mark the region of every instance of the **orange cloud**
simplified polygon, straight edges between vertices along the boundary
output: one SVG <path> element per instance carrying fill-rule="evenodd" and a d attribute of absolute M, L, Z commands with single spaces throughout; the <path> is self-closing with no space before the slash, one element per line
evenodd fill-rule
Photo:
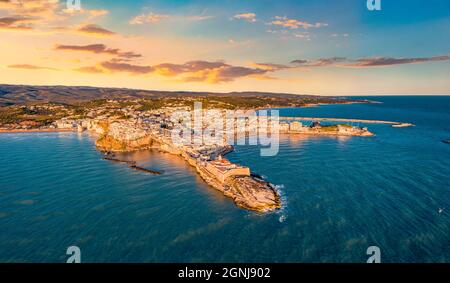
<path fill-rule="evenodd" d="M 283 64 L 267 63 L 252 63 L 252 67 L 253 66 L 256 68 L 268 71 L 275 71 L 292 68 L 294 67 Z"/>
<path fill-rule="evenodd" d="M 157 23 L 170 17 L 169 15 L 160 14 L 156 14 L 152 12 L 149 12 L 151 13 L 139 15 L 133 18 L 129 21 L 129 24 L 134 25 L 149 24 L 147 23 L 152 24 Z"/>
<path fill-rule="evenodd" d="M 104 72 L 101 68 L 94 66 L 89 66 L 87 67 L 83 67 L 75 69 L 74 70 L 79 72 L 93 74 L 97 74 L 104 73 Z"/>
<path fill-rule="evenodd" d="M 59 1 L 51 0 L 26 0 L 22 1 L 14 0 L 0 0 L 0 10 L 5 10 L 20 15 L 39 17 L 53 18 L 56 14 L 57 8 L 58 10 Z"/>
<path fill-rule="evenodd" d="M 82 26 L 77 29 L 78 32 L 85 34 L 97 36 L 110 36 L 115 35 L 115 33 L 111 31 L 94 24 L 88 24 L 83 26 Z"/>
<path fill-rule="evenodd" d="M 58 69 L 47 67 L 38 66 L 34 65 L 24 64 L 16 64 L 14 65 L 10 65 L 6 67 L 11 68 L 17 69 L 34 70 L 47 70 L 58 71 Z"/>
<path fill-rule="evenodd" d="M 88 52 L 98 54 L 104 54 L 115 55 L 122 58 L 137 58 L 142 56 L 143 55 L 132 52 L 123 52 L 119 49 L 115 49 L 109 48 L 106 45 L 102 44 L 92 44 L 90 45 L 56 45 L 55 50 L 68 51 L 75 51 Z"/>
<path fill-rule="evenodd" d="M 13 16 L 11 17 L 4 17 L 0 18 L 0 29 L 4 29 L 25 30 L 31 30 L 32 28 L 31 21 L 32 23 L 33 19 L 28 17 L 17 16 Z"/>
<path fill-rule="evenodd" d="M 254 22 L 258 21 L 256 19 L 256 14 L 254 13 L 243 13 L 235 15 L 232 17 L 235 19 L 241 19 L 245 20 L 249 22 Z"/>
<path fill-rule="evenodd" d="M 213 62 L 200 60 L 187 62 L 183 64 L 177 64 L 165 63 L 153 66 L 144 66 L 112 61 L 102 62 L 96 66 L 92 67 L 84 67 L 75 70 L 87 73 L 109 73 L 124 72 L 136 75 L 151 74 L 155 74 L 167 77 L 177 77 L 179 80 L 187 82 L 196 82 L 217 83 L 228 82 L 245 77 L 261 77 L 270 71 L 274 71 L 276 69 L 271 70 L 258 68 L 251 68 L 239 66 L 233 66 L 220 61 Z"/>
<path fill-rule="evenodd" d="M 104 69 L 110 72 L 124 72 L 134 74 L 147 74 L 153 72 L 153 67 L 149 66 L 144 66 L 136 65 L 125 63 L 118 63 L 109 61 L 107 62 L 102 62 L 101 65 Z"/>
<path fill-rule="evenodd" d="M 188 22 L 189 21 L 198 22 L 208 20 L 214 18 L 214 16 L 206 15 L 199 15 L 195 16 L 191 16 L 187 17 Z"/>
<path fill-rule="evenodd" d="M 0 11 L 5 11 L 8 15 L 0 21 L 0 29 L 29 30 L 48 30 L 60 32 L 73 32 L 75 28 L 67 28 L 68 24 L 67 21 L 70 17 L 79 15 L 88 16 L 83 18 L 77 18 L 77 20 L 89 21 L 101 16 L 107 15 L 110 11 L 106 10 L 87 10 L 89 9 L 74 10 L 64 9 L 66 3 L 62 4 L 57 0 L 0 0 Z M 112 35 L 115 33 L 95 25 L 86 25 L 75 29 L 76 32 L 89 35 L 106 36 Z M 65 26 L 65 28 L 55 28 L 55 26 Z M 14 18 L 16 22 L 9 22 Z"/>
<path fill-rule="evenodd" d="M 274 20 L 270 23 L 271 25 L 280 26 L 285 28 L 294 29 L 302 28 L 306 29 L 313 28 L 318 28 L 326 26 L 328 26 L 328 24 L 324 23 L 314 23 L 314 24 L 294 19 L 290 19 L 286 17 L 276 16 Z"/>

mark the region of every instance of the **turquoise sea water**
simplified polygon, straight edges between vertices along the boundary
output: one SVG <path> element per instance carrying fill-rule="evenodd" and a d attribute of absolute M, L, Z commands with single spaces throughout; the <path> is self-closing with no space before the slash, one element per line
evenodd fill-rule
<path fill-rule="evenodd" d="M 274 157 L 259 157 L 259 147 L 240 146 L 228 157 L 233 161 L 249 166 L 257 173 L 266 176 L 269 181 L 278 185 L 283 196 L 284 208 L 279 212 L 260 215 L 237 208 L 230 200 L 206 185 L 184 161 L 170 155 L 150 151 L 124 155 L 145 167 L 165 172 L 160 176 L 147 175 L 130 169 L 125 165 L 104 161 L 94 147 L 92 138 L 83 133 L 0 134 L 0 262 L 66 262 L 66 248 L 75 244 L 81 248 L 83 262 L 366 262 L 366 249 L 373 245 L 380 247 L 382 262 L 450 262 L 450 145 L 442 143 L 442 139 L 450 139 L 450 97 L 371 97 L 384 104 L 327 105 L 315 108 L 281 109 L 281 115 L 296 116 L 339 117 L 401 121 L 415 123 L 413 128 L 393 128 L 387 125 L 367 125 L 377 136 L 369 138 L 356 137 L 348 138 L 291 136 L 281 138 L 280 153 Z"/>

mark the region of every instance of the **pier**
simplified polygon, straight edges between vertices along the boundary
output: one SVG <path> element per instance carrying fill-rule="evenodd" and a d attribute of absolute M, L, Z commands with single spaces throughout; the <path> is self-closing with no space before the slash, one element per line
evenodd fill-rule
<path fill-rule="evenodd" d="M 333 122 L 354 123 L 379 124 L 384 124 L 391 125 L 394 127 L 410 127 L 415 125 L 411 124 L 412 123 L 397 122 L 378 120 L 371 120 L 357 119 L 335 118 L 329 118 L 307 117 L 280 117 L 280 121 L 329 121 Z"/>
<path fill-rule="evenodd" d="M 160 175 L 163 173 L 156 171 L 152 170 L 138 166 L 137 166 L 135 161 L 132 161 L 122 160 L 109 156 L 109 154 L 107 154 L 107 156 L 102 159 L 106 160 L 119 163 L 125 163 L 127 164 L 129 168 L 142 172 L 151 174 L 156 175 Z"/>

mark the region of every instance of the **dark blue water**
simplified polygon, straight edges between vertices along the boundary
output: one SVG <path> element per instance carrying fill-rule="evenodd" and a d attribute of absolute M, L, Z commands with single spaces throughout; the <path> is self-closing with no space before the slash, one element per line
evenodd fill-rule
<path fill-rule="evenodd" d="M 367 125 L 377 136 L 369 138 L 345 138 L 296 136 L 282 137 L 279 154 L 274 157 L 260 157 L 258 147 L 240 146 L 228 157 L 232 160 L 247 165 L 281 188 L 285 208 L 280 212 L 261 215 L 237 208 L 233 202 L 207 186 L 185 162 L 173 156 L 150 151 L 124 155 L 143 166 L 165 172 L 160 176 L 147 175 L 130 169 L 124 165 L 104 161 L 94 147 L 92 138 L 85 134 L 69 133 L 27 134 L 0 134 L 0 262 L 66 262 L 66 248 L 75 244 L 81 248 L 83 262 L 366 262 L 366 249 L 373 245 L 380 246 L 382 262 L 450 262 L 450 145 L 442 143 L 441 139 L 450 139 L 450 97 L 373 97 L 384 104 L 328 105 L 314 108 L 281 109 L 282 115 L 295 116 L 341 117 L 401 121 L 417 124 L 411 128 L 393 128 L 387 125 Z"/>

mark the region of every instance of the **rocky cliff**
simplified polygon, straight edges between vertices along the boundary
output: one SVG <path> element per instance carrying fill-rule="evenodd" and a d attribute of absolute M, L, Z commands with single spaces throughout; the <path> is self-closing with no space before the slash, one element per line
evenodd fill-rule
<path fill-rule="evenodd" d="M 208 173 L 205 169 L 200 166 L 196 166 L 197 170 L 203 180 L 216 189 L 220 191 L 226 196 L 232 198 L 237 206 L 247 209 L 260 212 L 265 212 L 275 210 L 281 208 L 281 201 L 278 193 L 270 183 L 247 176 L 235 176 L 227 178 L 224 183 L 219 182 L 215 177 Z"/>

